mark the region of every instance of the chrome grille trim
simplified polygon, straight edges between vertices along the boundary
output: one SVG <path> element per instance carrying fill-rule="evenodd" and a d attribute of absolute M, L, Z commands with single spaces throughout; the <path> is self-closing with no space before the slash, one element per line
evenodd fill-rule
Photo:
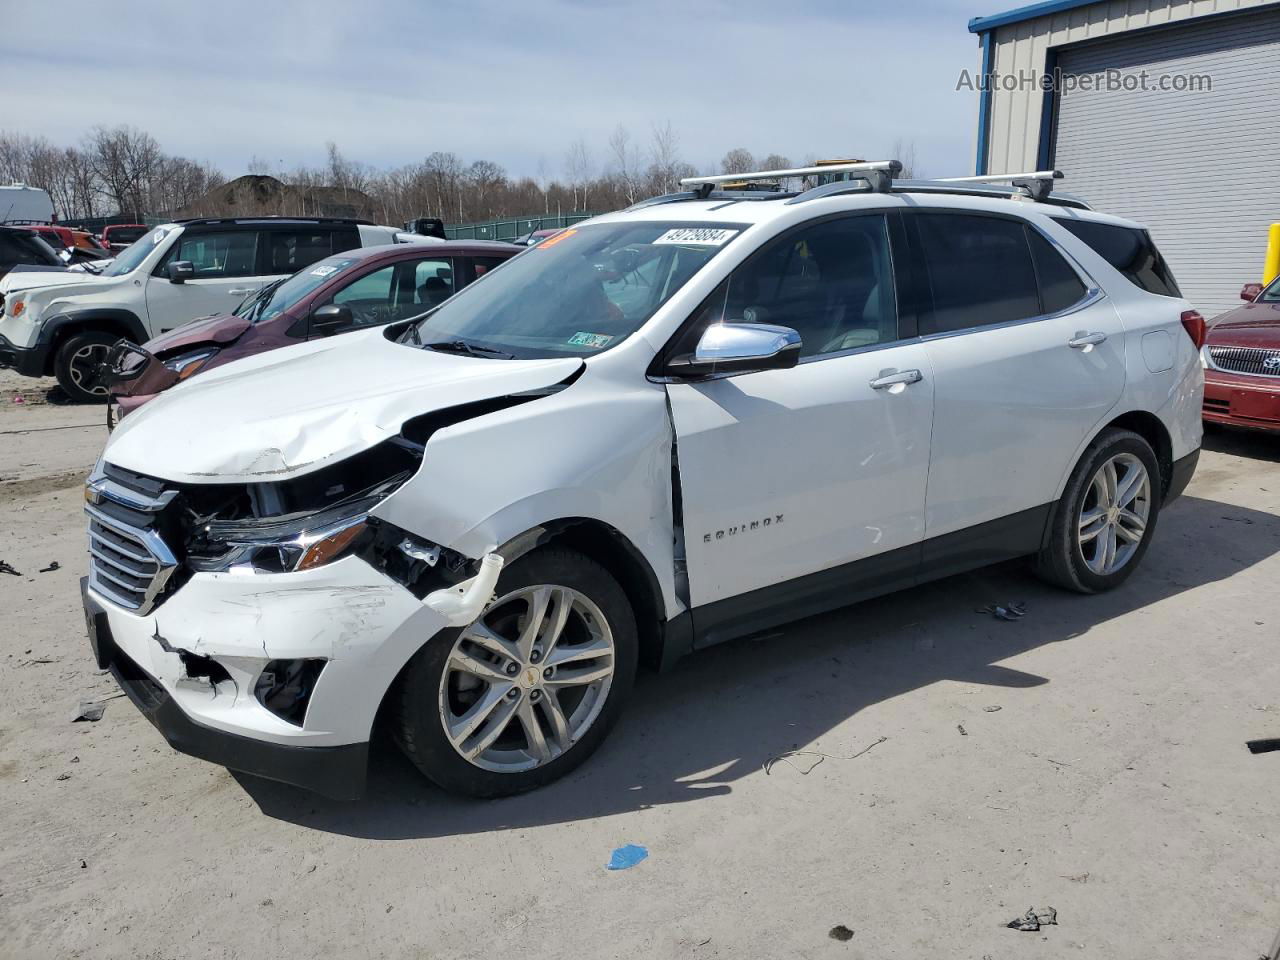
<path fill-rule="evenodd" d="M 1253 376 L 1272 378 L 1280 378 L 1280 348 L 1270 348 L 1220 346 L 1207 346 L 1207 355 L 1210 366 L 1221 371 Z"/>
<path fill-rule="evenodd" d="M 177 567 L 177 559 L 156 531 L 133 526 L 115 518 L 94 506 L 86 505 L 85 511 L 89 518 L 90 585 L 93 590 L 123 608 L 144 614 L 153 609 L 157 597 Z"/>

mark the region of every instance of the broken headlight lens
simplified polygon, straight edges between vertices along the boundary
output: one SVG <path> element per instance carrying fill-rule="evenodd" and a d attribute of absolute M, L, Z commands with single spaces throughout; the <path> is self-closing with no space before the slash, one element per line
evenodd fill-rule
<path fill-rule="evenodd" d="M 184 380 L 198 371 L 205 363 L 219 352 L 218 348 L 206 348 L 204 349 L 183 354 L 164 360 L 163 365 L 178 375 L 179 381 Z"/>

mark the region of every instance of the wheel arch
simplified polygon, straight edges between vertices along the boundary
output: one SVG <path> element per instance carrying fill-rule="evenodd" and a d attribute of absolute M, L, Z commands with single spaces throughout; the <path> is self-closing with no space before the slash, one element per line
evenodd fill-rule
<path fill-rule="evenodd" d="M 67 339 L 78 334 L 88 332 L 103 332 L 115 334 L 139 344 L 149 339 L 146 329 L 139 317 L 130 310 L 115 308 L 88 308 L 80 310 L 60 312 L 44 321 L 41 340 L 48 345 L 45 363 L 45 375 L 52 375 L 58 352 Z"/>
<path fill-rule="evenodd" d="M 1168 492 L 1172 481 L 1173 467 L 1173 449 L 1172 438 L 1166 425 L 1157 415 L 1147 410 L 1133 409 L 1112 416 L 1097 427 L 1077 449 L 1067 465 L 1058 485 L 1055 500 L 1061 497 L 1071 476 L 1087 450 L 1105 430 L 1114 428 L 1128 430 L 1141 436 L 1149 443 L 1156 454 L 1160 475 L 1160 483 L 1162 496 Z"/>
<path fill-rule="evenodd" d="M 618 582 L 625 592 L 635 614 L 642 661 L 646 666 L 659 667 L 663 662 L 666 634 L 665 604 L 658 578 L 644 554 L 620 531 L 599 519 L 584 517 L 571 517 L 548 521 L 518 535 L 496 550 L 508 564 L 536 548 L 551 544 L 575 550 L 604 567 Z"/>

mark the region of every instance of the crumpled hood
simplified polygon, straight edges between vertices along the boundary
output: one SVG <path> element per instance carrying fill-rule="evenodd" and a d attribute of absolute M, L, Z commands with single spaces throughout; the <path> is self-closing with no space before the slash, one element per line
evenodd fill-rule
<path fill-rule="evenodd" d="M 211 343 L 222 344 L 233 342 L 251 326 L 251 321 L 232 314 L 210 316 L 186 324 L 152 339 L 143 345 L 146 350 L 157 355 L 168 353 L 181 348 Z"/>
<path fill-rule="evenodd" d="M 371 447 L 399 432 L 405 420 L 439 410 L 551 386 L 568 378 L 583 366 L 579 359 L 513 360 L 487 359 L 428 351 L 387 341 L 381 328 L 265 352 L 182 382 L 121 421 L 109 440 L 104 455 L 108 463 L 178 483 L 269 482 L 309 473 Z"/>

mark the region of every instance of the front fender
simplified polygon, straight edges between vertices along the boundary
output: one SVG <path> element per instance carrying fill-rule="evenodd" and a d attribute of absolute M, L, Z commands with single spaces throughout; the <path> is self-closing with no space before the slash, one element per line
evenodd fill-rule
<path fill-rule="evenodd" d="M 519 405 L 439 430 L 429 439 L 421 468 L 411 480 L 374 510 L 375 516 L 470 557 L 478 557 L 536 527 L 568 517 L 595 520 L 617 531 L 641 554 L 657 578 L 668 617 L 682 611 L 674 586 L 671 456 L 672 436 L 664 389 L 656 383 L 622 387 L 616 382 L 593 382 L 587 375 L 569 388 L 535 403 Z"/>

